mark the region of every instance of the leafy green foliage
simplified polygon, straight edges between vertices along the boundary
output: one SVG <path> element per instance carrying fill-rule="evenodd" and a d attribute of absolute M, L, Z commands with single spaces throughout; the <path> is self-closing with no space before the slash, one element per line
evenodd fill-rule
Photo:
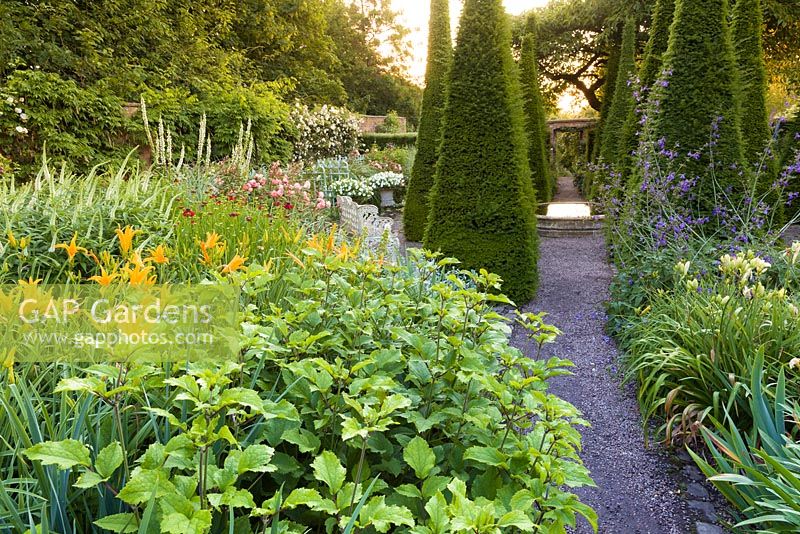
<path fill-rule="evenodd" d="M 499 274 L 504 280 L 503 290 L 515 301 L 524 302 L 533 298 L 538 284 L 537 264 L 538 240 L 535 215 L 535 194 L 531 182 L 518 73 L 511 54 L 510 34 L 505 14 L 498 0 L 470 0 L 464 6 L 449 83 L 448 97 L 444 115 L 443 138 L 431 199 L 431 209 L 424 239 L 425 247 L 458 258 L 467 268 L 486 269 Z"/>
<path fill-rule="evenodd" d="M 428 61 L 426 69 L 426 86 L 424 92 L 417 139 L 417 153 L 411 173 L 403 216 L 404 230 L 406 237 L 411 241 L 422 241 L 429 214 L 430 192 L 433 186 L 442 135 L 442 122 L 445 105 L 447 81 L 452 60 L 452 50 L 449 15 L 449 2 L 445 0 L 431 0 L 428 54 Z"/>
<path fill-rule="evenodd" d="M 714 188 L 721 189 L 732 186 L 742 190 L 739 172 L 743 164 L 738 73 L 728 21 L 728 0 L 715 0 L 701 5 L 692 1 L 676 0 L 675 16 L 664 62 L 663 83 L 656 83 L 649 97 L 650 115 L 654 117 L 653 141 L 663 140 L 667 148 L 684 154 L 690 151 L 698 151 L 701 157 L 685 163 L 681 172 L 692 178 L 699 175 L 701 182 L 697 196 L 701 212 L 710 211 Z M 664 165 L 671 171 L 675 163 L 664 157 Z M 713 163 L 713 173 L 708 171 Z"/>
<path fill-rule="evenodd" d="M 745 393 L 756 358 L 760 356 L 766 366 L 767 376 L 774 377 L 800 348 L 800 338 L 794 326 L 798 316 L 796 263 L 800 249 L 800 242 L 776 258 L 774 267 L 750 253 L 723 257 L 717 271 L 703 274 L 706 269 L 683 261 L 675 268 L 676 284 L 669 290 L 653 289 L 647 303 L 637 310 L 642 319 L 632 321 L 621 333 L 622 344 L 626 352 L 624 359 L 626 380 L 639 382 L 639 401 L 646 420 L 656 417 L 666 419 L 662 429 L 667 440 L 675 439 L 690 440 L 696 437 L 697 423 L 711 416 L 720 421 L 727 415 L 746 428 L 753 420 Z"/>
<path fill-rule="evenodd" d="M 523 38 L 519 64 L 524 104 L 526 131 L 528 139 L 528 158 L 535 192 L 540 203 L 546 203 L 550 201 L 555 191 L 555 183 L 551 175 L 547 146 L 548 132 L 539 79 L 537 59 L 536 33 L 536 20 L 530 16 L 528 23 L 528 32 Z"/>
<path fill-rule="evenodd" d="M 731 416 L 702 429 L 704 441 L 710 452 L 710 458 L 706 460 L 696 453 L 689 451 L 704 473 L 720 492 L 744 516 L 736 527 L 773 532 L 795 532 L 800 526 L 798 519 L 798 498 L 800 494 L 800 447 L 798 443 L 798 406 L 787 398 L 784 368 L 780 370 L 774 385 L 764 383 L 770 376 L 764 373 L 763 356 L 759 354 L 755 360 L 751 378 L 749 406 L 754 416 L 752 430 L 747 430 Z M 794 374 L 795 370 L 790 366 L 787 372 Z"/>
<path fill-rule="evenodd" d="M 733 10 L 733 38 L 740 78 L 741 118 L 742 137 L 746 161 L 752 164 L 759 163 L 771 135 L 766 104 L 767 78 L 762 39 L 764 25 L 763 16 L 763 8 L 761 0 L 736 0 Z"/>
<path fill-rule="evenodd" d="M 25 175 L 35 174 L 35 167 L 44 146 L 51 157 L 67 160 L 83 168 L 109 155 L 120 155 L 119 140 L 132 125 L 122 116 L 122 100 L 100 87 L 81 87 L 72 80 L 64 78 L 57 74 L 33 69 L 13 71 L 5 80 L 4 91 L 24 100 L 24 108 L 28 118 L 25 125 L 29 132 L 25 136 L 15 135 L 14 131 L 0 130 L 0 140 L 4 154 L 23 167 Z"/>
<path fill-rule="evenodd" d="M 56 367 L 19 369 L 17 383 L 2 390 L 0 427 L 7 439 L 0 469 L 5 475 L 0 486 L 0 517 L 30 516 L 44 525 L 53 516 L 60 532 L 84 532 L 96 526 L 115 532 L 298 532 L 317 528 L 345 532 L 505 532 L 510 529 L 563 531 L 582 514 L 596 530 L 596 514 L 568 489 L 593 484 L 577 455 L 581 439 L 575 425 L 586 425 L 575 408 L 546 391 L 548 379 L 568 373 L 566 360 L 530 358 L 509 345 L 508 321 L 496 313 L 498 277 L 484 273 L 445 271 L 453 262 L 419 254 L 407 266 L 382 266 L 369 257 L 359 261 L 309 248 L 304 261 L 278 276 L 260 270 L 242 278 L 245 313 L 241 361 L 210 364 L 171 362 L 164 365 L 97 365 L 82 369 Z M 517 322 L 542 344 L 552 341 L 556 332 L 539 315 L 519 314 Z M 260 307 L 261 295 L 280 284 L 284 291 Z M 50 511 L 41 511 L 40 497 L 54 503 Z"/>

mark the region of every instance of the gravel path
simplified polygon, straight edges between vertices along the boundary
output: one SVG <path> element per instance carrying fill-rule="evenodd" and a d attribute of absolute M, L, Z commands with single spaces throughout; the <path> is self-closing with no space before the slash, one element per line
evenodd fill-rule
<path fill-rule="evenodd" d="M 656 444 L 645 449 L 637 402 L 632 388 L 621 389 L 616 376 L 617 348 L 604 332 L 605 319 L 603 301 L 607 299 L 612 270 L 606 260 L 606 248 L 602 237 L 541 238 L 539 266 L 541 281 L 538 297 L 524 311 L 547 311 L 549 321 L 564 332 L 558 341 L 546 349 L 546 357 L 553 355 L 572 360 L 576 365 L 573 376 L 560 378 L 552 382 L 551 392 L 571 402 L 581 410 L 593 426 L 582 431 L 584 451 L 580 454 L 599 488 L 581 488 L 575 492 L 598 512 L 600 532 L 617 534 L 652 533 L 695 533 L 695 520 L 680 492 L 681 480 L 675 473 L 677 469 Z M 514 343 L 531 354 L 534 350 L 521 330 L 514 333 Z M 573 196 L 571 183 L 560 181 L 560 197 Z M 593 532 L 584 521 L 575 531 L 582 534 Z"/>

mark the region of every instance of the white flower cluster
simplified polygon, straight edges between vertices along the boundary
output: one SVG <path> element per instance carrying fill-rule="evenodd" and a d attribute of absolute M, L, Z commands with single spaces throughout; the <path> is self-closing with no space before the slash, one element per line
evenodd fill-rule
<path fill-rule="evenodd" d="M 370 185 L 375 189 L 391 189 L 404 186 L 404 176 L 400 173 L 388 172 L 382 172 L 372 175 L 369 179 Z"/>
<path fill-rule="evenodd" d="M 3 101 L 4 106 L 0 107 L 0 116 L 7 115 L 13 117 L 12 122 L 20 121 L 23 124 L 27 122 L 29 117 L 17 104 L 21 104 L 25 102 L 23 96 L 17 99 L 12 96 L 6 96 Z M 28 129 L 21 124 L 16 124 L 13 129 L 17 134 L 24 135 L 28 133 Z"/>
<path fill-rule="evenodd" d="M 343 178 L 333 182 L 329 186 L 330 191 L 338 196 L 348 196 L 356 200 L 362 200 L 370 198 L 373 194 L 374 190 L 368 182 L 353 178 Z"/>
<path fill-rule="evenodd" d="M 293 109 L 290 117 L 297 129 L 297 136 L 294 146 L 294 160 L 299 161 L 311 162 L 321 159 L 349 154 L 357 148 L 359 129 L 358 119 L 346 109 L 329 106 L 325 106 L 313 111 L 306 106 L 298 103 Z"/>

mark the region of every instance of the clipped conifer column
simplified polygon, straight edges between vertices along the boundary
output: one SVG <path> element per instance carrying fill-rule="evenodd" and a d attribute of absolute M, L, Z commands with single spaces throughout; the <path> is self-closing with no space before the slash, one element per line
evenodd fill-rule
<path fill-rule="evenodd" d="M 443 122 L 443 136 L 431 200 L 430 214 L 424 241 L 425 247 L 459 259 L 464 267 L 470 269 L 485 269 L 503 276 L 503 292 L 520 304 L 533 298 L 538 284 L 535 197 L 528 163 L 519 75 L 511 53 L 511 36 L 508 18 L 501 5 L 501 0 L 465 0 L 449 81 L 448 95 Z"/>
<path fill-rule="evenodd" d="M 441 134 L 441 122 L 444 109 L 447 79 L 452 59 L 452 48 L 448 0 L 431 0 L 430 11 L 428 58 L 426 72 L 426 86 L 424 92 L 417 141 L 417 151 L 413 165 L 405 199 L 404 218 L 404 227 L 405 237 L 410 241 L 422 241 L 429 210 L 429 196 L 433 183 Z"/>
<path fill-rule="evenodd" d="M 523 37 L 519 63 L 525 115 L 526 131 L 529 145 L 528 150 L 528 157 L 534 188 L 539 202 L 543 203 L 550 202 L 555 188 L 554 182 L 551 178 L 547 148 L 547 131 L 546 120 L 538 72 L 535 18 L 531 14 L 528 18 L 526 25 L 526 33 Z"/>
<path fill-rule="evenodd" d="M 625 142 L 623 138 L 624 127 L 630 111 L 634 108 L 634 101 L 632 79 L 636 71 L 636 47 L 637 25 L 634 19 L 630 17 L 625 21 L 619 64 L 616 79 L 616 84 L 611 105 L 602 134 L 600 153 L 602 161 L 612 166 L 616 167 L 624 156 Z"/>
<path fill-rule="evenodd" d="M 726 190 L 730 187 L 740 191 L 743 185 L 741 178 L 743 155 L 740 125 L 739 79 L 728 20 L 728 0 L 677 0 L 668 48 L 664 60 L 665 76 L 661 83 L 656 83 L 650 94 L 648 112 L 652 119 L 652 141 L 663 146 L 665 172 L 673 170 L 685 175 L 687 179 L 699 179 L 699 186 L 695 194 L 697 210 L 707 214 L 713 207 L 715 192 Z"/>
<path fill-rule="evenodd" d="M 760 161 L 771 134 L 766 103 L 767 79 L 762 39 L 762 34 L 764 26 L 762 4 L 760 0 L 737 0 L 733 12 L 733 38 L 740 75 L 742 111 L 741 119 L 742 139 L 746 158 L 751 164 Z M 768 172 L 763 175 L 770 179 Z"/>

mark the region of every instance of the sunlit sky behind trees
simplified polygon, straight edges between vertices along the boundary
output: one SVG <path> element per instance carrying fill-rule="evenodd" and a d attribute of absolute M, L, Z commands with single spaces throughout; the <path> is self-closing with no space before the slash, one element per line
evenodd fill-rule
<path fill-rule="evenodd" d="M 403 25 L 409 29 L 408 41 L 411 46 L 411 54 L 407 62 L 408 77 L 420 85 L 424 85 L 424 79 L 427 50 L 427 40 L 430 0 L 393 0 L 392 6 L 400 14 L 399 18 Z M 549 0 L 502 0 L 509 13 L 516 15 L 547 4 Z M 559 102 L 559 107 L 562 112 L 575 112 L 586 103 L 581 99 L 569 92 L 563 95 Z M 455 37 L 463 0 L 450 0 L 452 29 Z"/>

